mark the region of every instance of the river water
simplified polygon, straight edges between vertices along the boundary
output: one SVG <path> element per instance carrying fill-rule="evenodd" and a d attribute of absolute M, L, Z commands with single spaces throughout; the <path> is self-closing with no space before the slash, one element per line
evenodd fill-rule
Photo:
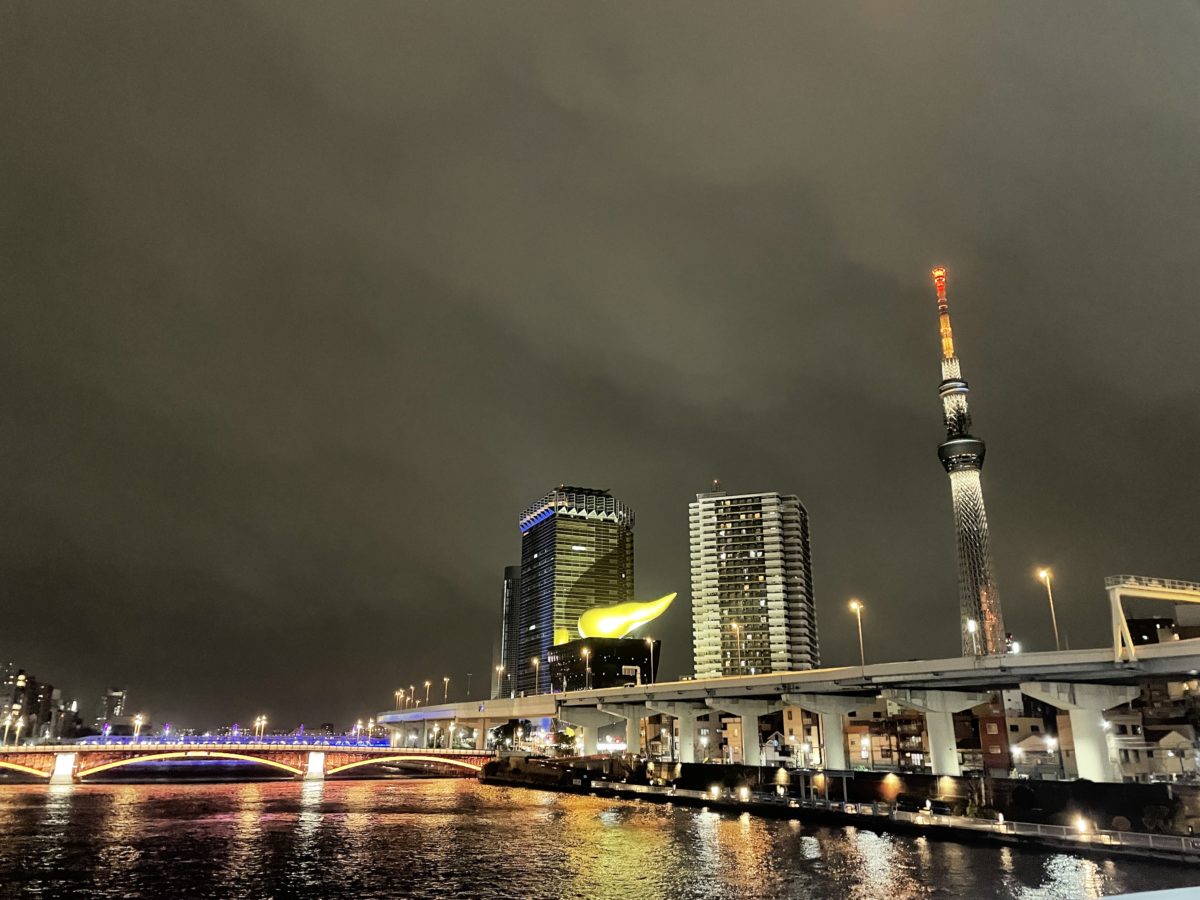
<path fill-rule="evenodd" d="M 1104 860 L 888 835 L 860 829 L 814 828 L 791 822 L 654 804 L 486 786 L 464 779 L 197 784 L 98 784 L 68 787 L 0 785 L 0 897 L 360 898 L 423 897 L 630 900 L 649 898 L 927 898 L 1081 898 L 1145 889 L 1200 885 L 1200 868 L 1131 860 Z"/>

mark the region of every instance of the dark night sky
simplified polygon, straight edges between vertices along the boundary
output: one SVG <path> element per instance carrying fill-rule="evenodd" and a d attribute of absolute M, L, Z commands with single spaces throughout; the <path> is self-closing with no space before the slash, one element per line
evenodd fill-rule
<path fill-rule="evenodd" d="M 840 665 L 857 653 L 847 597 L 863 596 L 868 656 L 892 659 L 957 653 L 955 568 L 948 482 L 939 464 L 938 339 L 929 267 L 947 264 L 958 345 L 990 461 L 983 477 L 1007 624 L 1032 649 L 1051 641 L 1035 563 L 1056 567 L 1061 620 L 1073 647 L 1107 640 L 1102 576 L 1129 572 L 1199 580 L 1200 282 L 1200 17 L 1194 4 L 1061 3 L 675 4 L 481 3 L 21 4 L 0 11 L 0 464 L 0 653 L 92 704 L 104 684 L 128 686 L 137 709 L 202 726 L 267 712 L 277 724 L 353 719 L 388 705 L 394 688 L 445 674 L 483 689 L 498 628 L 501 568 L 518 560 L 517 512 L 558 482 L 606 486 L 637 510 L 637 595 L 682 594 L 655 632 L 665 639 L 664 675 L 691 671 L 686 503 L 718 475 L 729 489 L 797 492 L 810 514 L 824 661 Z"/>

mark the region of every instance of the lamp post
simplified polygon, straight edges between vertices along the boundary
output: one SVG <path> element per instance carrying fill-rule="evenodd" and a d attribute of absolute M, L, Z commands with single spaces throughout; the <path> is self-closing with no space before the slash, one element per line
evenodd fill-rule
<path fill-rule="evenodd" d="M 12 724 L 12 718 L 11 713 L 4 719 L 4 731 L 2 744 L 6 745 L 9 731 Z"/>
<path fill-rule="evenodd" d="M 402 708 L 403 698 L 404 700 L 405 693 L 402 689 L 398 689 L 394 692 L 394 696 L 397 710 L 398 709 Z"/>
<path fill-rule="evenodd" d="M 466 675 L 466 697 L 469 699 L 471 695 L 471 685 L 472 673 L 468 672 Z"/>
<path fill-rule="evenodd" d="M 444 703 L 448 703 L 448 687 L 450 679 L 448 675 L 443 677 L 444 694 L 443 699 Z"/>
<path fill-rule="evenodd" d="M 143 715 L 139 713 L 134 716 L 134 737 L 135 741 L 139 738 L 144 719 Z"/>
<path fill-rule="evenodd" d="M 429 705 L 429 698 L 431 683 L 431 681 L 427 680 L 424 682 L 425 692 L 425 697 L 424 701 L 427 706 Z"/>
<path fill-rule="evenodd" d="M 531 662 L 534 672 L 534 694 L 537 695 L 540 691 L 539 672 L 540 674 L 540 661 L 538 657 L 532 657 Z"/>
<path fill-rule="evenodd" d="M 654 638 L 648 637 L 644 639 L 649 649 L 650 656 L 649 679 L 649 684 L 654 684 L 655 680 L 654 657 Z"/>
<path fill-rule="evenodd" d="M 1046 568 L 1040 568 L 1037 573 L 1038 578 L 1045 584 L 1049 607 L 1051 615 L 1056 651 L 1061 649 L 1058 630 L 1051 582 L 1052 582 L 1052 573 L 1050 569 Z"/>
<path fill-rule="evenodd" d="M 409 691 L 408 695 L 411 703 L 415 704 L 416 700 L 415 691 L 415 687 L 410 684 Z"/>
<path fill-rule="evenodd" d="M 971 634 L 974 653 L 975 656 L 979 656 L 978 627 L 976 620 L 972 619 L 967 621 L 967 631 Z"/>
<path fill-rule="evenodd" d="M 733 622 L 730 627 L 734 633 L 736 645 L 736 652 L 737 670 L 740 675 L 743 668 L 741 656 L 741 627 L 738 622 Z"/>
<path fill-rule="evenodd" d="M 502 693 L 502 687 L 503 683 L 502 678 L 502 674 L 504 670 L 504 666 L 502 664 L 496 666 L 496 696 L 499 697 Z"/>
<path fill-rule="evenodd" d="M 582 651 L 585 663 L 585 681 L 586 689 L 591 690 L 590 652 L 589 648 L 585 647 Z"/>
<path fill-rule="evenodd" d="M 22 729 L 24 728 L 25 722 L 24 716 L 18 716 L 15 725 L 15 736 L 14 743 L 18 746 L 20 743 L 20 734 Z"/>
<path fill-rule="evenodd" d="M 852 598 L 849 603 L 849 608 L 855 613 L 857 621 L 857 626 L 860 649 L 860 665 L 862 669 L 863 676 L 865 677 L 865 651 L 863 638 L 862 621 L 862 612 L 864 605 L 861 601 L 856 598 Z"/>

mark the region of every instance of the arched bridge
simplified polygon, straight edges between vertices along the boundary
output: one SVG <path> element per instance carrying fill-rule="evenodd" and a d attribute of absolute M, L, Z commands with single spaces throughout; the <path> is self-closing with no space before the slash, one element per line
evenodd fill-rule
<path fill-rule="evenodd" d="M 445 774 L 467 776 L 476 774 L 492 755 L 486 751 L 447 749 L 419 749 L 361 744 L 315 745 L 288 743 L 219 743 L 139 742 L 122 744 L 49 745 L 0 748 L 0 769 L 45 779 L 52 783 L 71 783 L 123 767 L 145 763 L 179 761 L 202 762 L 238 761 L 263 765 L 308 780 L 365 772 L 365 767 L 383 765 L 432 770 Z"/>

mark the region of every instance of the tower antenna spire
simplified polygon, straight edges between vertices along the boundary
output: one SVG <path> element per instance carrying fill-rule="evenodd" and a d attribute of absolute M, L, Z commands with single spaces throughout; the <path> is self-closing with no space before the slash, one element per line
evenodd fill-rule
<path fill-rule="evenodd" d="M 962 653 L 967 656 L 980 652 L 991 655 L 1005 653 L 1007 648 L 999 595 L 992 573 L 988 526 L 980 478 L 986 450 L 983 440 L 971 434 L 971 419 L 967 402 L 969 386 L 962 376 L 960 362 L 955 352 L 946 291 L 947 270 L 938 266 L 931 271 L 937 298 L 942 353 L 940 395 L 947 438 L 938 448 L 939 458 L 950 478 L 957 547 Z"/>

